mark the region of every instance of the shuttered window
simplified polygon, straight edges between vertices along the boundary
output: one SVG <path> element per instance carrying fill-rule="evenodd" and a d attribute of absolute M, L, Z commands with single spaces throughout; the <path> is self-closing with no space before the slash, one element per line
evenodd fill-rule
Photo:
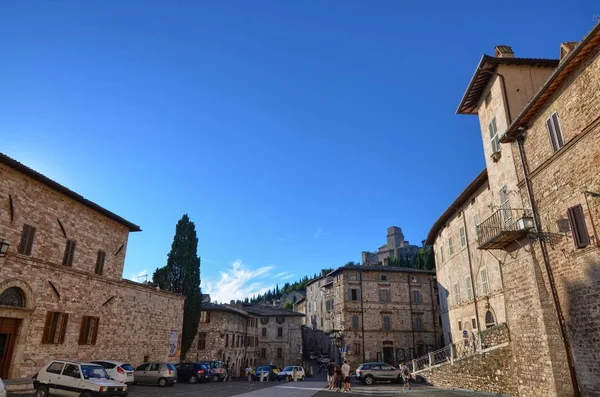
<path fill-rule="evenodd" d="M 452 256 L 454 252 L 453 247 L 453 242 L 452 238 L 449 238 L 448 248 L 449 256 Z"/>
<path fill-rule="evenodd" d="M 564 142 L 560 125 L 557 113 L 555 111 L 546 121 L 546 126 L 549 133 L 552 146 L 555 152 L 564 146 Z"/>
<path fill-rule="evenodd" d="M 466 236 L 465 229 L 464 227 L 460 227 L 459 231 L 460 237 L 461 247 L 464 247 L 466 244 Z"/>
<path fill-rule="evenodd" d="M 18 253 L 24 255 L 31 255 L 32 248 L 36 230 L 36 228 L 30 225 L 24 224 L 22 232 L 21 239 L 18 249 Z"/>
<path fill-rule="evenodd" d="M 47 312 L 42 341 L 43 344 L 63 344 L 68 320 L 68 314 L 59 312 Z"/>
<path fill-rule="evenodd" d="M 72 240 L 67 240 L 67 242 L 65 250 L 62 264 L 65 266 L 72 266 L 76 243 Z"/>
<path fill-rule="evenodd" d="M 391 327 L 390 322 L 390 316 L 388 315 L 384 315 L 383 318 L 383 330 L 385 331 L 389 331 Z"/>
<path fill-rule="evenodd" d="M 352 317 L 352 329 L 354 330 L 358 330 L 359 326 L 359 319 L 358 315 L 354 314 Z"/>
<path fill-rule="evenodd" d="M 199 336 L 197 348 L 199 350 L 205 350 L 206 348 L 206 334 L 205 332 L 201 332 L 198 334 Z"/>
<path fill-rule="evenodd" d="M 105 260 L 105 252 L 101 250 L 99 250 L 97 255 L 97 259 L 95 271 L 95 274 L 100 275 L 104 274 L 103 273 L 103 269 Z"/>
<path fill-rule="evenodd" d="M 360 300 L 360 289 L 354 288 L 350 288 L 352 289 L 349 289 L 348 299 L 352 301 L 356 301 Z"/>
<path fill-rule="evenodd" d="M 83 316 L 82 319 L 79 338 L 79 345 L 95 345 L 97 336 L 98 329 L 99 319 L 98 317 L 87 316 Z"/>
<path fill-rule="evenodd" d="M 471 277 L 469 276 L 467 276 L 465 281 L 466 283 L 466 287 L 468 301 L 473 299 L 473 292 L 472 288 Z"/>
<path fill-rule="evenodd" d="M 413 303 L 417 304 L 421 303 L 421 297 L 420 290 L 413 290 Z"/>
<path fill-rule="evenodd" d="M 278 329 L 277 336 L 279 337 L 283 337 L 283 327 L 278 327 Z"/>
<path fill-rule="evenodd" d="M 492 152 L 495 153 L 500 151 L 500 145 L 498 135 L 496 122 L 496 118 L 494 117 L 489 125 L 488 130 L 489 128 L 490 138 L 491 142 Z"/>
<path fill-rule="evenodd" d="M 283 354 L 283 349 L 280 347 L 278 347 L 277 350 L 277 358 L 282 358 Z"/>
<path fill-rule="evenodd" d="M 571 228 L 575 246 L 578 248 L 584 248 L 590 244 L 590 238 L 584 216 L 583 209 L 581 205 L 577 205 L 568 209 L 567 213 Z"/>
<path fill-rule="evenodd" d="M 482 271 L 481 269 L 481 274 L 482 290 L 484 295 L 488 295 L 489 291 L 488 279 L 487 275 L 487 271 L 488 270 L 484 269 Z"/>
<path fill-rule="evenodd" d="M 210 312 L 203 311 L 201 312 L 200 321 L 202 323 L 209 323 L 210 321 Z"/>
<path fill-rule="evenodd" d="M 379 301 L 384 302 L 390 302 L 391 300 L 391 291 L 388 289 L 379 289 Z"/>

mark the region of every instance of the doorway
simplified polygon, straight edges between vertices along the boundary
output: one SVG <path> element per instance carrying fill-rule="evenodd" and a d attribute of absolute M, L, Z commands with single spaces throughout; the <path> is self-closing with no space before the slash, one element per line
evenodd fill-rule
<path fill-rule="evenodd" d="M 394 356 L 394 352 L 393 345 L 386 345 L 384 342 L 383 349 L 383 361 L 388 364 L 393 365 L 395 365 Z"/>
<path fill-rule="evenodd" d="M 18 329 L 21 321 L 20 319 L 0 317 L 0 377 L 4 379 L 8 378 L 13 351 Z"/>

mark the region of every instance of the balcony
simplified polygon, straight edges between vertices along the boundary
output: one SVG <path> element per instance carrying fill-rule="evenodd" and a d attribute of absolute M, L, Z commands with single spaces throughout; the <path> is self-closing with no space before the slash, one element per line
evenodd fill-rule
<path fill-rule="evenodd" d="M 503 249 L 512 243 L 527 235 L 534 226 L 531 210 L 525 209 L 501 208 L 495 212 L 488 218 L 481 223 L 478 228 L 478 238 L 479 244 L 478 248 L 486 250 L 495 249 Z"/>

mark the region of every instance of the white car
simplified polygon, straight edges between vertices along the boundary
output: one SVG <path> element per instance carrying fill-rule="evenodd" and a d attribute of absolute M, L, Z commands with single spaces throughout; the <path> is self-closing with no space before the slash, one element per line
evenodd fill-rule
<path fill-rule="evenodd" d="M 122 383 L 117 382 L 111 379 L 102 366 L 86 362 L 66 360 L 53 360 L 42 368 L 34 378 L 34 387 L 36 391 L 35 397 L 47 397 L 52 395 L 61 396 L 84 397 L 100 396 L 113 397 L 127 397 L 128 393 L 128 386 Z"/>
<path fill-rule="evenodd" d="M 277 374 L 280 381 L 281 380 L 289 380 L 287 381 L 293 380 L 294 371 L 295 369 L 296 375 L 296 379 L 299 380 L 304 381 L 305 379 L 305 372 L 302 366 L 287 366 L 281 371 Z"/>
<path fill-rule="evenodd" d="M 7 395 L 6 388 L 4 383 L 0 377 L 0 397 L 6 397 Z"/>
<path fill-rule="evenodd" d="M 130 364 L 119 361 L 109 360 L 95 360 L 89 362 L 97 364 L 102 366 L 113 380 L 123 383 L 128 384 L 134 384 L 134 368 Z"/>

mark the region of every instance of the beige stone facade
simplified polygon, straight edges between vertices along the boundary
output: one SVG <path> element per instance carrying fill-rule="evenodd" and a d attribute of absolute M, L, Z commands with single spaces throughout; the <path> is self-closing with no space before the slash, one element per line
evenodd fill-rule
<path fill-rule="evenodd" d="M 184 297 L 121 279 L 129 232 L 139 228 L 4 155 L 0 155 L 0 238 L 10 244 L 6 256 L 0 259 L 0 333 L 7 347 L 0 358 L 0 377 L 5 378 L 30 377 L 49 360 L 57 357 L 83 360 L 100 359 L 119 359 L 135 365 L 148 359 L 178 361 L 176 344 L 170 358 L 170 344 L 171 330 L 181 336 Z"/>
<path fill-rule="evenodd" d="M 344 266 L 306 285 L 306 311 L 309 327 L 333 336 L 330 356 L 338 360 L 344 359 L 348 360 L 352 368 L 356 368 L 361 362 L 378 360 L 396 364 L 434 350 L 441 345 L 442 331 L 439 316 L 437 289 L 434 273 L 429 271 L 385 266 Z M 322 346 L 314 346 L 304 345 L 308 351 L 324 350 Z M 342 354 L 335 352 L 341 347 Z"/>

